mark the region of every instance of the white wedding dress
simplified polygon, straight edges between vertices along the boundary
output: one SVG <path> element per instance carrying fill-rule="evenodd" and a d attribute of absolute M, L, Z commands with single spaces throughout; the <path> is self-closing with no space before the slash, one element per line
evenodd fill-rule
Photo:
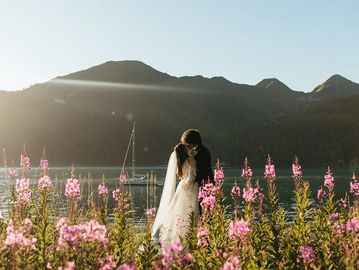
<path fill-rule="evenodd" d="M 177 164 L 176 159 L 176 154 L 174 151 L 171 155 L 168 166 L 160 203 L 152 229 L 152 238 L 155 243 L 161 243 L 162 246 L 172 245 L 186 235 L 190 226 L 190 222 L 189 218 L 191 213 L 196 216 L 199 212 L 198 193 L 198 184 L 195 180 L 196 176 L 196 163 L 194 159 L 190 157 L 183 163 L 183 176 L 176 189 L 176 168 Z"/>

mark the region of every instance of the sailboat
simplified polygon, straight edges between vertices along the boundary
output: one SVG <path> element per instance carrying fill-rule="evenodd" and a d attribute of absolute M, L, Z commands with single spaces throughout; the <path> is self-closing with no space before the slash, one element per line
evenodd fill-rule
<path fill-rule="evenodd" d="M 121 171 L 121 175 L 126 174 L 125 169 L 125 165 L 129 151 L 132 144 L 132 158 L 131 175 L 132 176 L 128 177 L 127 176 L 126 185 L 147 185 L 147 180 L 146 175 L 140 174 L 136 174 L 135 169 L 135 120 L 133 123 L 133 127 L 128 145 L 124 160 L 122 166 Z"/>

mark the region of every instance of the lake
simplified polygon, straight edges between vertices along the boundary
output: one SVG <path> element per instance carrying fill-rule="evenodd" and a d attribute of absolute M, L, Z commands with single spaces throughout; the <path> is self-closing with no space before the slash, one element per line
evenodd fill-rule
<path fill-rule="evenodd" d="M 77 167 L 74 172 L 79 178 L 81 185 L 81 208 L 86 209 L 88 194 L 96 190 L 103 176 L 110 191 L 109 202 L 109 207 L 114 207 L 115 203 L 112 197 L 112 192 L 118 184 L 120 171 L 120 167 Z M 55 187 L 54 198 L 57 211 L 57 215 L 63 215 L 66 211 L 66 197 L 64 196 L 65 184 L 72 168 L 66 167 L 49 168 L 49 173 Z M 276 168 L 276 177 L 277 190 L 279 194 L 279 203 L 284 206 L 289 212 L 291 207 L 294 184 L 291 176 L 292 172 L 289 168 L 281 169 Z M 341 167 L 333 169 L 333 175 L 335 179 L 335 186 L 336 200 L 344 197 L 345 193 L 349 191 L 349 184 L 353 171 L 358 172 L 358 168 Z M 136 221 L 140 222 L 144 221 L 144 211 L 147 206 L 147 191 L 146 186 L 126 186 L 132 193 L 134 203 L 135 217 Z M 318 188 L 323 185 L 326 168 L 303 168 L 303 179 L 309 181 L 312 192 L 312 198 L 315 198 Z M 231 189 L 235 181 L 239 184 L 242 190 L 244 183 L 240 176 L 241 172 L 241 168 L 224 168 L 225 178 L 223 186 L 224 193 L 227 197 L 225 203 L 232 204 L 230 196 Z M 0 207 L 3 215 L 7 215 L 9 193 L 10 194 L 11 181 L 4 178 L 6 169 L 0 167 Z M 144 174 L 153 172 L 157 177 L 159 183 L 163 183 L 166 172 L 166 167 L 137 167 L 135 173 Z M 265 189 L 265 182 L 263 178 L 263 168 L 252 169 L 254 177 L 252 179 L 253 184 L 258 179 L 261 186 Z M 37 188 L 37 180 L 40 173 L 40 169 L 31 169 L 30 174 L 30 181 L 34 192 Z M 161 196 L 162 186 L 158 185 L 155 189 L 154 195 L 152 200 L 153 204 L 158 205 Z"/>

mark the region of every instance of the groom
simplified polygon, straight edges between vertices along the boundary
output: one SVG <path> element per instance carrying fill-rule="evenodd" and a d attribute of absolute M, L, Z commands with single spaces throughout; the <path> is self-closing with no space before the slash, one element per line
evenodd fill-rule
<path fill-rule="evenodd" d="M 196 129 L 188 129 L 182 134 L 181 139 L 181 143 L 182 143 L 192 148 L 197 152 L 194 157 L 196 161 L 197 171 L 197 175 L 195 181 L 199 183 L 199 186 L 201 186 L 208 182 L 208 181 L 213 183 L 214 177 L 212 168 L 211 163 L 211 157 L 210 152 L 202 143 L 200 132 Z"/>

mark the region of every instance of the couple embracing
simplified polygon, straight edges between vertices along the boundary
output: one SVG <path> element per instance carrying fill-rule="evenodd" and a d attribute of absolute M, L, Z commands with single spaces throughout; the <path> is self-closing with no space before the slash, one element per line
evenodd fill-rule
<path fill-rule="evenodd" d="M 213 182 L 213 173 L 211 165 L 211 158 L 209 150 L 202 144 L 201 136 L 199 131 L 195 129 L 189 129 L 182 134 L 180 141 L 175 147 L 170 157 L 169 161 L 160 203 L 152 229 L 152 237 L 155 243 L 161 243 L 161 245 L 171 245 L 180 240 L 180 238 L 185 236 L 190 226 L 190 215 L 198 216 L 200 212 L 200 208 L 198 200 L 198 188 L 204 183 L 209 181 Z M 176 179 L 180 180 L 176 189 Z"/>

